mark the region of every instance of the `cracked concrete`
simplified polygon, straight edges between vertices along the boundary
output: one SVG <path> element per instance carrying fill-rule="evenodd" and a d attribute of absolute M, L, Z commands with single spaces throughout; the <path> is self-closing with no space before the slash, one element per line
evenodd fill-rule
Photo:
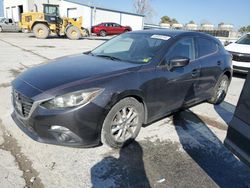
<path fill-rule="evenodd" d="M 16 140 L 8 131 L 6 131 L 0 119 L 0 129 L 3 133 L 2 134 L 2 142 L 0 146 L 1 153 L 2 155 L 1 159 L 5 159 L 7 158 L 10 160 L 3 160 L 9 163 L 4 165 L 3 169 L 7 170 L 7 174 L 4 178 L 14 186 L 11 187 L 16 187 L 16 182 L 20 183 L 18 182 L 20 181 L 16 181 L 16 178 L 12 179 L 12 181 L 10 181 L 9 176 L 18 175 L 17 180 L 19 177 L 19 180 L 21 176 L 25 181 L 25 186 L 31 188 L 42 188 L 44 187 L 39 177 L 38 178 L 39 173 L 32 167 L 32 163 L 21 151 L 20 145 L 19 147 Z M 21 170 L 22 174 L 22 175 L 14 173 L 11 170 L 13 170 L 13 167 L 10 168 L 10 167 L 13 160 L 13 158 L 20 172 Z M 30 181 L 33 177 L 34 181 Z M 9 173 L 8 170 L 10 170 L 11 171 Z M 8 167 L 8 169 L 4 168 Z M 12 157 L 8 156 L 11 155 Z"/>

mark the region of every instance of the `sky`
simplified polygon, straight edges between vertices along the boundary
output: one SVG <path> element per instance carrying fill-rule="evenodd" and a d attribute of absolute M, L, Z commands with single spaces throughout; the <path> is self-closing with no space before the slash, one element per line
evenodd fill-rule
<path fill-rule="evenodd" d="M 149 0 L 154 10 L 154 14 L 151 19 L 153 24 L 158 24 L 162 16 L 166 15 L 172 18 L 176 18 L 180 23 L 184 24 L 192 20 L 199 24 L 205 21 L 211 22 L 212 24 L 216 25 L 221 22 L 233 24 L 237 29 L 243 26 L 250 25 L 250 9 L 249 11 L 250 4 L 250 0 Z M 71 0 L 73 1 L 86 3 L 107 8 L 120 10 L 124 11 L 133 12 L 133 0 Z M 0 0 L 0 16 L 4 15 L 3 14 L 2 5 L 2 0 Z"/>

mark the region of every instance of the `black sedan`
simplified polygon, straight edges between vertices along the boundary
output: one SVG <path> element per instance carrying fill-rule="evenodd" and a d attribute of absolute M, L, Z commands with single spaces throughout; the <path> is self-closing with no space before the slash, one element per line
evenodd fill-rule
<path fill-rule="evenodd" d="M 214 104 L 220 104 L 225 98 L 232 75 L 231 55 L 227 52 L 219 41 L 213 37 L 202 33 L 179 31 L 153 30 L 155 31 L 141 31 L 125 33 L 110 40 L 93 50 L 82 54 L 57 59 L 49 63 L 25 71 L 12 82 L 13 89 L 12 94 L 14 109 L 12 116 L 17 125 L 26 133 L 36 141 L 67 146 L 84 147 L 94 146 L 103 143 L 115 148 L 122 147 L 137 137 L 142 124 L 148 124 L 181 109 L 190 107 L 196 104 L 207 101 Z"/>

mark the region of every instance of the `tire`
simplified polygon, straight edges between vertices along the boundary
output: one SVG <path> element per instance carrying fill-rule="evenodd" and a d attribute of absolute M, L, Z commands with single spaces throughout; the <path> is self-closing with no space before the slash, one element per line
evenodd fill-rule
<path fill-rule="evenodd" d="M 99 34 L 100 36 L 105 37 L 107 35 L 106 31 L 102 30 L 101 30 Z"/>
<path fill-rule="evenodd" d="M 82 31 L 83 31 L 83 36 L 86 37 L 90 36 L 89 30 L 84 28 Z"/>
<path fill-rule="evenodd" d="M 209 102 L 213 104 L 217 105 L 223 102 L 226 96 L 228 90 L 229 84 L 229 79 L 226 75 L 222 75 L 224 76 L 221 76 L 218 80 L 214 89 L 212 98 L 207 102 Z"/>
<path fill-rule="evenodd" d="M 37 38 L 41 39 L 45 39 L 48 38 L 49 34 L 49 29 L 47 25 L 40 23 L 41 24 L 37 24 L 33 27 L 33 31 L 36 37 Z"/>
<path fill-rule="evenodd" d="M 0 29 L 0 33 L 4 31 L 3 30 L 1 26 Z"/>
<path fill-rule="evenodd" d="M 130 31 L 126 29 L 124 32 L 125 34 L 125 32 L 129 32 Z"/>
<path fill-rule="evenodd" d="M 102 143 L 109 146 L 113 148 L 120 148 L 128 144 L 132 141 L 138 136 L 140 129 L 141 128 L 144 116 L 144 109 L 142 104 L 140 103 L 134 98 L 128 97 L 130 98 L 127 98 L 123 99 L 114 105 L 107 115 L 104 121 L 101 133 L 101 139 Z"/>
<path fill-rule="evenodd" d="M 74 26 L 70 26 L 67 30 L 66 32 L 66 36 L 71 40 L 77 40 L 81 37 L 81 33 L 80 29 Z"/>

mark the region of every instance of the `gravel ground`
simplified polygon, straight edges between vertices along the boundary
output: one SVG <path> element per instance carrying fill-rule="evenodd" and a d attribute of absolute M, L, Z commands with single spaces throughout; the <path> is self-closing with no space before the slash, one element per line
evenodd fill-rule
<path fill-rule="evenodd" d="M 226 136 L 227 124 L 231 119 L 244 82 L 244 77 L 239 76 L 233 78 L 226 101 L 221 106 L 215 106 L 205 103 L 163 119 L 145 127 L 141 131 L 136 142 L 120 150 L 116 150 L 103 146 L 86 149 L 79 149 L 43 144 L 33 141 L 17 128 L 10 116 L 12 109 L 10 99 L 10 82 L 20 73 L 30 67 L 46 62 L 51 59 L 66 55 L 79 53 L 92 49 L 106 40 L 86 39 L 75 41 L 64 39 L 54 38 L 43 40 L 35 39 L 31 34 L 15 33 L 0 33 L 0 135 L 0 183 L 1 187 L 100 187 L 250 187 L 250 168 L 245 165 L 224 147 L 223 142 Z"/>

